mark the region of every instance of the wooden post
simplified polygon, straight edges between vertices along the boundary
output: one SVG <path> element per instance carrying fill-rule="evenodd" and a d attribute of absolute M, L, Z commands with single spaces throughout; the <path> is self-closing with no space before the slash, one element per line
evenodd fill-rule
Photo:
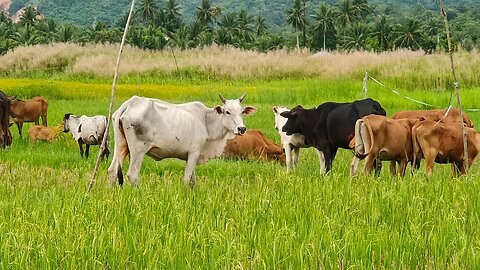
<path fill-rule="evenodd" d="M 456 75 L 454 62 L 453 57 L 453 53 L 450 35 L 449 28 L 448 19 L 444 5 L 443 0 L 439 0 L 440 10 L 443 17 L 446 33 L 447 38 L 448 48 L 450 59 L 451 70 L 452 72 L 456 94 L 457 104 L 458 102 L 458 108 L 460 112 L 460 123 L 462 127 L 464 150 L 463 168 L 466 173 L 468 169 L 468 160 L 467 137 L 467 133 L 463 119 L 463 114 L 460 97 L 458 81 Z"/>
<path fill-rule="evenodd" d="M 119 69 L 120 61 L 123 50 L 124 45 L 133 13 L 136 0 L 132 0 L 131 6 L 126 24 L 118 53 L 114 76 L 112 86 L 110 101 L 108 118 L 107 119 L 107 127 L 106 127 L 102 142 L 97 159 L 94 171 L 91 179 L 87 188 L 86 193 L 89 193 L 95 181 L 97 175 L 100 162 L 102 155 L 106 148 L 106 145 L 109 132 L 109 129 L 112 117 L 113 105 L 115 94 L 116 86 L 118 78 Z"/>
<path fill-rule="evenodd" d="M 363 80 L 363 88 L 365 96 L 365 98 L 368 98 L 368 81 L 369 77 L 368 75 L 368 71 L 365 71 L 365 76 Z"/>

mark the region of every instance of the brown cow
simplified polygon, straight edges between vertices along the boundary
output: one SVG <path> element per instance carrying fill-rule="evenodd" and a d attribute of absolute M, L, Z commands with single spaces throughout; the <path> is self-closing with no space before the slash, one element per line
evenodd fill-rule
<path fill-rule="evenodd" d="M 391 119 L 398 119 L 407 118 L 411 119 L 416 118 L 422 118 L 434 121 L 441 121 L 445 123 L 458 123 L 460 116 L 460 110 L 455 108 L 451 108 L 448 114 L 445 116 L 447 109 L 420 110 L 401 111 L 396 113 L 392 115 Z M 467 127 L 472 127 L 475 125 L 465 112 L 463 112 L 463 120 Z"/>
<path fill-rule="evenodd" d="M 11 145 L 12 141 L 12 137 L 9 129 L 10 107 L 10 102 L 8 98 L 3 91 L 0 91 L 0 146 L 1 148 L 5 148 L 7 146 Z"/>
<path fill-rule="evenodd" d="M 22 135 L 23 122 L 35 122 L 36 125 L 39 125 L 39 120 L 41 116 L 42 120 L 42 124 L 47 127 L 47 118 L 48 102 L 45 98 L 41 97 L 35 97 L 29 100 L 24 101 L 14 97 L 10 98 L 11 102 L 11 109 L 10 114 L 18 128 L 19 134 L 21 137 Z"/>
<path fill-rule="evenodd" d="M 461 126 L 458 124 L 451 124 L 439 123 L 429 120 L 423 120 L 415 125 L 412 129 L 412 136 L 415 159 L 423 155 L 426 161 L 426 172 L 427 178 L 430 178 L 433 172 L 434 162 L 442 164 L 448 163 L 452 163 L 452 170 L 454 174 L 465 174 L 465 169 L 463 165 L 464 158 L 463 135 Z M 467 169 L 471 166 L 475 158 L 480 151 L 480 133 L 471 128 L 466 127 L 467 131 L 467 138 L 468 160 Z"/>
<path fill-rule="evenodd" d="M 399 163 L 399 174 L 404 177 L 407 163 L 413 161 L 413 151 L 411 130 L 417 120 L 409 119 L 392 119 L 379 115 L 367 115 L 356 121 L 354 142 L 355 150 L 355 156 L 352 164 L 351 175 L 355 174 L 357 169 L 359 160 L 366 158 L 363 170 L 365 174 L 370 174 L 372 170 L 375 159 L 390 161 L 390 171 L 393 176 L 397 173 L 396 164 Z M 353 146 L 353 139 L 350 144 Z"/>
<path fill-rule="evenodd" d="M 266 160 L 276 160 L 285 163 L 285 155 L 281 146 L 273 142 L 266 137 L 261 131 L 257 130 L 249 130 L 243 135 L 237 135 L 232 139 L 228 140 L 224 150 L 223 156 L 227 158 L 245 158 L 252 157 L 261 159 Z"/>
<path fill-rule="evenodd" d="M 47 127 L 39 125 L 35 125 L 30 128 L 29 127 L 28 133 L 30 141 L 33 145 L 37 140 L 51 142 L 63 132 L 64 127 L 64 123 L 62 122 L 55 127 Z"/>

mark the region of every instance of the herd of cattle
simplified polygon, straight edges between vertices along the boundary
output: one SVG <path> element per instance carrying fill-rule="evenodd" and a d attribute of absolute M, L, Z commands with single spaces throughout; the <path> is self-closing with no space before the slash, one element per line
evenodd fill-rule
<path fill-rule="evenodd" d="M 365 174 L 370 174 L 373 169 L 380 174 L 381 161 L 390 161 L 390 172 L 394 175 L 398 173 L 403 177 L 409 162 L 413 171 L 419 168 L 421 159 L 426 159 L 426 177 L 431 177 L 434 163 L 451 163 L 454 174 L 465 174 L 465 167 L 470 167 L 480 150 L 480 134 L 473 129 L 473 123 L 464 112 L 460 122 L 460 111 L 456 109 L 444 110 L 422 110 L 397 112 L 390 118 L 386 117 L 386 112 L 379 102 L 369 98 L 346 103 L 326 102 L 313 109 L 306 109 L 299 105 L 291 109 L 278 106 L 273 107 L 276 128 L 280 136 L 281 145 L 272 142 L 260 130 L 246 130 L 242 115 L 252 115 L 258 110 L 254 107 L 242 105 L 245 95 L 237 99 L 227 99 L 219 95 L 223 105 L 210 108 L 199 102 L 173 104 L 156 99 L 134 96 L 123 103 L 113 115 L 114 149 L 113 158 L 108 170 L 110 184 L 123 184 L 122 166 L 127 156 L 131 160 L 126 174 L 132 185 L 137 185 L 141 166 L 146 154 L 157 161 L 166 158 L 178 158 L 186 161 L 184 180 L 185 184 L 195 185 L 195 166 L 215 157 L 255 157 L 261 159 L 276 160 L 286 163 L 288 173 L 298 162 L 300 148 L 314 147 L 319 157 L 321 173 L 326 173 L 332 169 L 333 161 L 339 148 L 354 150 L 351 174 L 356 174 L 360 160 L 366 159 L 363 169 Z M 5 147 L 12 143 L 10 118 L 17 126 L 21 137 L 23 122 L 36 122 L 29 130 L 29 137 L 33 144 L 37 140 L 52 141 L 61 131 L 70 132 L 79 146 L 81 155 L 88 158 L 90 145 L 100 145 L 108 124 L 105 116 L 76 116 L 70 113 L 65 114 L 63 121 L 58 127 L 47 127 L 48 100 L 38 97 L 24 101 L 6 95 L 0 90 L 0 146 Z M 462 125 L 467 130 L 468 164 L 464 165 L 464 156 Z M 110 154 L 107 146 L 101 156 Z M 38 125 L 41 117 L 43 126 Z M 82 145 L 86 145 L 85 153 Z"/>

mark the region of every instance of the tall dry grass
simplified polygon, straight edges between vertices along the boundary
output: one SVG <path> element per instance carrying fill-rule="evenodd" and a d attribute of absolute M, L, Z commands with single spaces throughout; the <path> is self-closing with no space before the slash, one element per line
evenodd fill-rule
<path fill-rule="evenodd" d="M 451 79 L 449 57 L 445 54 L 426 55 L 422 52 L 403 50 L 381 53 L 365 52 L 316 54 L 306 51 L 289 51 L 283 50 L 264 53 L 243 50 L 231 47 L 213 46 L 208 48 L 185 50 L 146 51 L 132 47 L 126 47 L 120 69 L 122 75 L 154 74 L 175 75 L 177 71 L 173 56 L 175 54 L 181 74 L 190 73 L 209 79 L 268 79 L 313 77 L 330 80 L 362 78 L 365 70 L 382 80 L 393 81 L 406 86 L 431 88 L 446 87 Z M 118 47 L 114 45 L 100 45 L 53 44 L 21 47 L 0 57 L 0 72 L 7 76 L 15 74 L 26 74 L 37 71 L 58 72 L 77 75 L 88 74 L 103 77 L 112 77 Z M 470 87 L 480 85 L 480 54 L 476 52 L 469 53 L 461 52 L 454 55 L 461 83 Z"/>

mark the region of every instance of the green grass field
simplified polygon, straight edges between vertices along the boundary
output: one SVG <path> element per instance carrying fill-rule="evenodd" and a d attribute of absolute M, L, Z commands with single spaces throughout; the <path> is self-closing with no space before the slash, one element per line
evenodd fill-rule
<path fill-rule="evenodd" d="M 253 160 L 226 160 L 216 159 L 197 167 L 197 184 L 194 189 L 185 188 L 182 181 L 184 162 L 176 160 L 154 161 L 147 157 L 142 166 L 139 189 L 132 188 L 128 181 L 123 188 L 108 188 L 106 170 L 111 160 L 102 162 L 97 182 L 89 195 L 85 196 L 85 189 L 92 174 L 98 147 L 92 147 L 90 160 L 81 159 L 76 145 L 70 134 L 64 134 L 52 144 L 44 143 L 30 144 L 25 137 L 31 124 L 26 124 L 23 139 L 19 138 L 16 127 L 11 128 L 15 140 L 10 148 L 0 154 L 0 269 L 178 269 L 189 268 L 212 269 L 331 269 L 413 268 L 442 269 L 472 269 L 480 266 L 480 198 L 479 165 L 475 164 L 467 177 L 452 178 L 449 166 L 436 164 L 432 181 L 425 181 L 423 165 L 420 172 L 401 178 L 391 178 L 385 166 L 380 177 L 348 176 L 352 153 L 346 150 L 340 150 L 331 173 L 320 176 L 317 157 L 313 149 L 302 149 L 299 168 L 287 175 L 286 168 L 276 163 L 265 163 Z M 312 107 L 326 101 L 350 101 L 363 97 L 361 80 L 323 80 L 310 78 L 262 81 L 172 81 L 164 84 L 132 83 L 118 85 L 116 107 L 133 94 L 159 98 L 174 102 L 198 100 L 212 107 L 220 102 L 216 93 L 232 98 L 248 92 L 245 103 L 258 107 L 258 113 L 245 119 L 246 127 L 260 129 L 269 137 L 278 142 L 279 137 L 274 128 L 272 106 L 276 105 Z M 0 88 L 9 94 L 25 98 L 41 94 L 49 99 L 49 124 L 53 126 L 61 121 L 65 113 L 86 114 L 107 114 L 110 86 L 107 81 L 80 81 L 29 79 L 0 79 Z M 381 102 L 389 115 L 399 110 L 424 108 L 370 82 L 369 96 Z M 451 93 L 440 91 L 401 91 L 405 94 L 440 107 L 447 107 Z M 480 108 L 478 89 L 461 89 L 465 108 Z M 480 113 L 468 113 L 476 124 L 480 124 Z"/>

